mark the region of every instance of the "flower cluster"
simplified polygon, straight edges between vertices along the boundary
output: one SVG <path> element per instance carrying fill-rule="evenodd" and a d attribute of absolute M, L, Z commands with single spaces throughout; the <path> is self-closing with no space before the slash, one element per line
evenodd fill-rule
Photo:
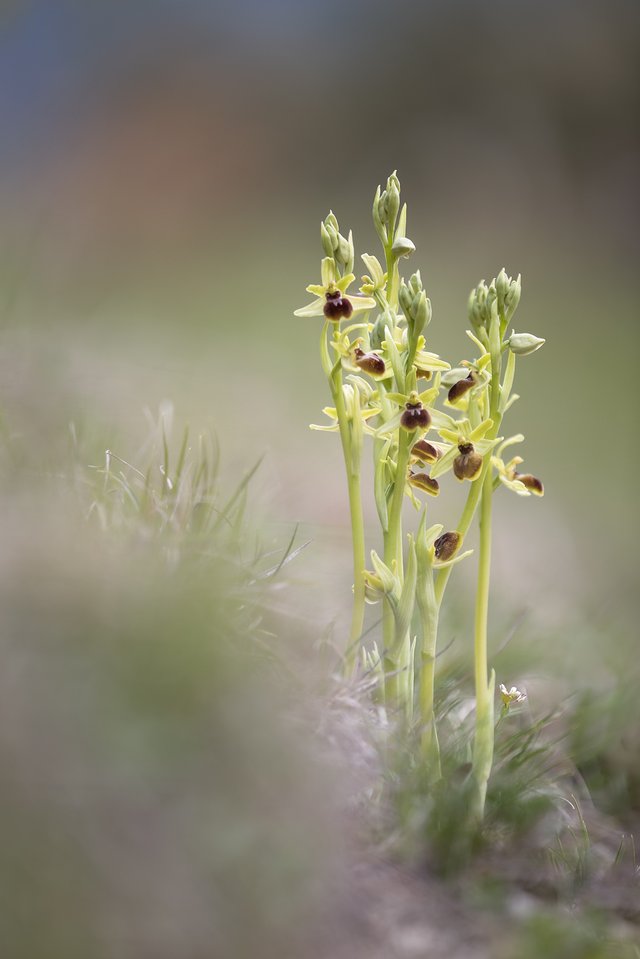
<path fill-rule="evenodd" d="M 468 310 L 474 354 L 453 367 L 428 347 L 426 336 L 433 310 L 419 270 L 404 280 L 399 263 L 415 253 L 415 245 L 407 235 L 407 207 L 400 202 L 400 184 L 395 171 L 373 197 L 373 222 L 383 250 L 383 262 L 371 253 L 361 254 L 365 270 L 359 288 L 353 293 L 355 253 L 352 233 L 343 235 L 333 212 L 321 223 L 321 283 L 306 286 L 314 301 L 294 312 L 299 317 L 324 317 L 320 354 L 334 403 L 324 409 L 332 424 L 313 428 L 339 431 L 344 452 L 353 536 L 354 607 L 346 670 L 351 673 L 357 665 L 356 653 L 363 630 L 365 601 L 383 600 L 382 644 L 362 651 L 362 664 L 379 676 L 379 695 L 411 720 L 417 699 L 426 749 L 436 769 L 438 764 L 433 712 L 433 692 L 438 615 L 452 566 L 471 554 L 460 550 L 480 503 L 482 512 L 476 628 L 477 733 L 473 767 L 482 806 L 492 753 L 493 678 L 488 678 L 486 662 L 486 611 L 488 602 L 491 496 L 503 486 L 521 496 L 544 495 L 543 483 L 532 474 L 520 472 L 521 456 L 504 461 L 503 450 L 525 438 L 520 433 L 506 439 L 500 435 L 503 418 L 518 397 L 513 392 L 516 358 L 536 352 L 545 341 L 529 333 L 508 332 L 521 299 L 521 277 L 510 278 L 504 269 L 489 284 L 482 280 L 470 294 Z M 364 437 L 371 437 L 375 501 L 380 523 L 381 553 L 371 551 L 373 570 L 365 569 L 366 550 L 360 484 Z M 438 496 L 449 472 L 467 490 L 467 500 L 456 529 L 445 532 L 441 525 L 426 526 L 427 502 Z M 421 514 L 416 534 L 404 537 L 403 504 L 407 496 Z M 524 693 L 499 687 L 504 708 L 524 700 Z"/>

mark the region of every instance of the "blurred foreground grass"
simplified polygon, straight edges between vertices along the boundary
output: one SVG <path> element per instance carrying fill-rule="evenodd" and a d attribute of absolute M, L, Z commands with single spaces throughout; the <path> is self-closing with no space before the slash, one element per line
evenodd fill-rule
<path fill-rule="evenodd" d="M 304 681 L 290 682 L 286 630 L 277 638 L 269 633 L 271 596 L 288 553 L 286 542 L 272 555 L 243 524 L 244 487 L 233 483 L 223 497 L 214 454 L 194 441 L 193 449 L 173 444 L 169 464 L 161 427 L 150 436 L 142 473 L 112 457 L 108 470 L 86 470 L 69 456 L 47 475 L 39 475 L 29 452 L 16 470 L 17 437 L 2 451 L 3 497 L 0 706 L 0 828 L 2 832 L 0 951 L 12 959 L 95 957 L 255 956 L 312 955 L 326 937 L 319 920 L 338 887 L 325 884 L 327 868 L 339 886 L 340 834 L 336 769 L 305 748 L 304 727 L 316 728 L 312 695 L 303 697 Z"/>

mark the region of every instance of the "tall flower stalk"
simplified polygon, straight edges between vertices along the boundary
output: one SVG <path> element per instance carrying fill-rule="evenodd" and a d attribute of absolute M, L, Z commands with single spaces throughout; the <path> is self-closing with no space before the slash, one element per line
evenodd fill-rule
<path fill-rule="evenodd" d="M 489 670 L 488 625 L 493 495 L 503 485 L 520 495 L 543 494 L 542 483 L 532 475 L 519 473 L 520 456 L 504 463 L 503 449 L 524 439 L 520 433 L 505 439 L 500 434 L 504 415 L 517 397 L 512 393 L 516 356 L 534 352 L 544 341 L 528 333 L 507 333 L 521 296 L 520 278 L 511 279 L 503 269 L 491 283 L 480 282 L 469 298 L 470 339 L 477 355 L 455 368 L 427 348 L 426 333 L 433 313 L 419 270 L 406 280 L 401 276 L 400 262 L 414 253 L 416 247 L 407 236 L 407 207 L 400 202 L 400 182 L 394 172 L 375 193 L 372 219 L 383 249 L 383 262 L 370 253 L 361 255 L 366 271 L 357 294 L 349 292 L 355 280 L 353 236 L 343 236 L 333 212 L 321 224 L 322 250 L 321 283 L 307 287 L 315 300 L 295 313 L 300 316 L 322 316 L 321 360 L 334 405 L 323 410 L 332 423 L 312 428 L 339 431 L 345 464 L 353 546 L 353 605 L 351 627 L 345 655 L 345 672 L 351 676 L 359 664 L 377 678 L 376 696 L 408 728 L 419 727 L 422 758 L 433 781 L 442 776 L 435 716 L 437 643 L 440 613 L 453 566 L 473 552 L 461 549 L 479 510 L 480 527 L 474 624 L 474 657 L 476 721 L 473 751 L 474 816 L 481 821 L 493 757 L 495 677 Z M 469 490 L 455 530 L 427 521 L 428 503 L 439 495 L 441 479 L 450 473 Z M 365 436 L 371 436 L 374 465 L 373 495 L 381 528 L 367 568 L 362 501 L 361 467 Z M 359 649 L 365 620 L 365 603 L 382 602 L 381 638 Z M 407 498 L 421 515 L 413 533 L 406 535 L 404 505 Z"/>

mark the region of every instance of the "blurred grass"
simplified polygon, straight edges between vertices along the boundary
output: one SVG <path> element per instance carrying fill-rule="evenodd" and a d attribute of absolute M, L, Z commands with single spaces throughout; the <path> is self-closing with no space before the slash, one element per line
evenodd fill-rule
<path fill-rule="evenodd" d="M 309 754 L 298 730 L 315 723 L 312 692 L 303 672 L 291 683 L 298 654 L 287 657 L 286 629 L 266 647 L 266 630 L 275 624 L 269 598 L 287 556 L 286 541 L 273 558 L 243 524 L 241 495 L 224 510 L 237 483 L 226 485 L 212 469 L 204 486 L 198 479 L 202 457 L 196 444 L 187 450 L 180 480 L 175 482 L 180 443 L 170 439 L 172 485 L 165 482 L 162 434 L 156 429 L 140 462 L 142 476 L 112 459 L 109 474 L 88 470 L 68 455 L 65 475 L 30 477 L 28 483 L 3 482 L 4 535 L 0 552 L 1 590 L 0 764 L 3 785 L 0 801 L 4 853 L 0 867 L 0 950 L 11 959 L 66 957 L 283 956 L 289 950 L 312 956 L 327 935 L 322 926 L 327 898 L 323 878 L 331 868 L 332 882 L 340 883 L 339 787 L 320 753 Z"/>

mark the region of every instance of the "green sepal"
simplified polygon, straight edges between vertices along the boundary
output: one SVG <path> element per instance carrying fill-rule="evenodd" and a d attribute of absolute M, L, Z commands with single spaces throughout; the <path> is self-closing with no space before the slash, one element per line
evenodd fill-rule
<path fill-rule="evenodd" d="M 499 413 L 504 414 L 508 407 L 515 374 L 516 354 L 510 350 L 508 352 L 504 378 L 500 390 Z"/>
<path fill-rule="evenodd" d="M 466 330 L 466 334 L 478 347 L 482 355 L 487 354 L 488 350 L 487 351 L 488 341 L 485 344 L 474 332 L 470 330 Z M 486 340 L 486 331 L 482 329 L 479 331 L 480 335 L 484 334 Z"/>
<path fill-rule="evenodd" d="M 386 395 L 387 398 L 396 404 L 404 406 L 407 400 L 407 395 L 403 393 L 395 392 L 388 392 Z"/>
<path fill-rule="evenodd" d="M 375 228 L 378 235 L 383 246 L 386 246 L 387 242 L 387 238 L 386 231 L 382 223 L 379 212 L 379 203 L 381 196 L 381 188 L 378 184 L 374 198 L 372 212 L 373 219 Z"/>
<path fill-rule="evenodd" d="M 396 383 L 400 390 L 404 389 L 405 379 L 405 373 L 403 364 L 390 328 L 387 326 L 385 329 L 385 340 L 384 345 L 389 355 Z"/>
<path fill-rule="evenodd" d="M 379 556 L 375 550 L 371 550 L 371 558 L 374 569 L 381 582 L 385 598 L 392 598 L 397 605 L 397 596 L 399 589 L 398 577 L 384 562 Z"/>
<path fill-rule="evenodd" d="M 387 440 L 383 442 L 377 438 L 374 442 L 375 467 L 374 468 L 374 496 L 379 519 L 382 528 L 384 532 L 388 532 L 388 509 L 387 490 L 389 486 L 388 477 L 388 454 L 390 449 L 391 441 Z"/>
<path fill-rule="evenodd" d="M 375 436 L 380 437 L 395 432 L 400 426 L 402 416 L 402 412 L 398 412 L 398 413 L 376 430 Z"/>
<path fill-rule="evenodd" d="M 419 394 L 419 398 L 423 405 L 429 407 L 436 401 L 439 393 L 439 381 L 437 384 Z"/>
<path fill-rule="evenodd" d="M 454 461 L 459 454 L 457 446 L 453 446 L 445 452 L 444 455 L 433 464 L 430 469 L 430 474 L 431 478 L 436 479 L 452 468 Z"/>
<path fill-rule="evenodd" d="M 407 564 L 400 597 L 398 602 L 393 610 L 395 623 L 395 648 L 400 647 L 410 628 L 414 610 L 417 575 L 417 562 L 414 538 L 409 534 L 409 546 Z"/>
<path fill-rule="evenodd" d="M 330 326 L 329 321 L 325 321 L 321 336 L 321 342 L 320 346 L 321 360 L 323 370 L 328 379 L 331 380 L 334 366 L 329 353 L 327 335 Z"/>
<path fill-rule="evenodd" d="M 430 410 L 431 420 L 431 426 L 439 432 L 447 429 L 452 431 L 456 430 L 457 425 L 457 421 L 443 411 L 432 409 Z"/>
<path fill-rule="evenodd" d="M 400 237 L 406 237 L 407 206 L 408 204 L 404 203 L 401 210 L 395 232 L 395 238 Z"/>

